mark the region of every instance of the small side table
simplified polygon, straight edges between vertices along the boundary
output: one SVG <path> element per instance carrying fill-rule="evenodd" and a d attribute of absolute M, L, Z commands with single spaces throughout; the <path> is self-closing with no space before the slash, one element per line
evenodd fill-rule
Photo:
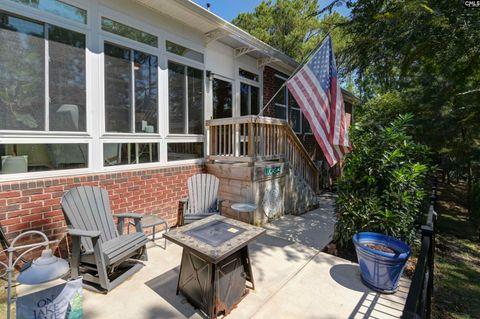
<path fill-rule="evenodd" d="M 156 231 L 156 226 L 163 225 L 165 230 L 165 233 L 169 231 L 167 221 L 155 215 L 144 215 L 141 220 L 142 229 L 152 227 L 152 240 L 154 243 L 155 239 Z M 165 249 L 166 247 L 166 238 L 164 238 L 165 242 Z M 130 221 L 130 224 L 134 225 L 134 223 Z"/>
<path fill-rule="evenodd" d="M 252 224 L 254 223 L 254 219 L 253 212 L 257 209 L 257 205 L 252 203 L 236 203 L 231 205 L 231 209 L 237 212 L 237 216 L 240 221 L 240 213 L 244 212 L 248 213 L 249 217 L 249 223 Z"/>

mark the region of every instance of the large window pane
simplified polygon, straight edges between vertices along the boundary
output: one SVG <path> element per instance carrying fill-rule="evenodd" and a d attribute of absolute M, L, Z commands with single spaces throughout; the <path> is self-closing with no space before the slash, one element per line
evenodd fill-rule
<path fill-rule="evenodd" d="M 193 159 L 203 158 L 203 142 L 194 142 L 192 143 L 168 143 L 168 161 L 173 161 Z"/>
<path fill-rule="evenodd" d="M 154 133 L 158 132 L 158 57 L 135 51 L 134 54 L 134 66 L 135 88 L 135 124 L 136 132 L 141 132 Z"/>
<path fill-rule="evenodd" d="M 287 99 L 287 88 L 286 86 L 281 89 L 275 98 L 274 102 L 277 104 L 284 105 L 286 106 L 287 104 L 286 97 Z M 275 93 L 280 89 L 285 81 L 285 80 L 276 76 L 274 78 L 274 89 Z"/>
<path fill-rule="evenodd" d="M 203 71 L 172 62 L 168 62 L 169 70 L 169 132 L 176 134 L 203 134 L 204 121 L 203 88 Z"/>
<path fill-rule="evenodd" d="M 280 119 L 285 120 L 287 119 L 287 111 L 286 113 L 287 107 L 285 106 L 275 105 L 275 117 Z"/>
<path fill-rule="evenodd" d="M 241 83 L 240 86 L 240 92 L 241 116 L 248 115 L 250 114 L 249 109 L 250 90 L 250 86 L 244 83 Z"/>
<path fill-rule="evenodd" d="M 87 11 L 61 1 L 55 0 L 12 0 L 15 2 L 21 3 L 41 10 L 47 12 L 78 22 L 86 24 L 87 22 Z"/>
<path fill-rule="evenodd" d="M 88 167 L 88 144 L 2 144 L 0 147 L 0 173 L 5 174 L 22 173 L 26 172 L 39 171 L 60 170 L 67 169 L 84 168 Z"/>
<path fill-rule="evenodd" d="M 187 133 L 185 127 L 186 129 L 186 95 L 185 93 L 186 89 L 185 66 L 171 62 L 167 65 L 169 66 L 169 133 Z"/>
<path fill-rule="evenodd" d="M 126 48 L 122 48 L 105 42 L 104 50 L 105 58 L 105 118 L 106 130 L 109 132 L 132 132 L 132 115 L 131 108 L 132 104 L 131 81 L 131 50 Z"/>
<path fill-rule="evenodd" d="M 0 13 L 0 124 L 0 130 L 45 130 L 45 125 L 45 46 L 43 25 Z"/>
<path fill-rule="evenodd" d="M 103 145 L 104 161 L 104 166 L 110 166 L 134 164 L 159 162 L 158 143 L 106 143 Z"/>
<path fill-rule="evenodd" d="M 258 74 L 253 73 L 245 70 L 243 69 L 239 69 L 239 74 L 240 76 L 250 80 L 258 82 L 259 81 L 259 77 Z"/>
<path fill-rule="evenodd" d="M 188 134 L 203 134 L 204 129 L 203 106 L 204 102 L 203 93 L 203 71 L 196 69 L 188 67 L 188 120 Z"/>
<path fill-rule="evenodd" d="M 259 88 L 255 86 L 252 86 L 241 82 L 240 87 L 240 93 L 241 115 L 256 115 L 260 112 L 259 103 Z"/>
<path fill-rule="evenodd" d="M 49 65 L 49 93 L 50 97 L 49 114 L 49 127 L 51 131 L 86 131 L 86 77 L 85 54 L 85 35 L 58 27 L 48 25 L 49 49 L 50 60 Z"/>
<path fill-rule="evenodd" d="M 158 144 L 156 143 L 144 143 L 142 144 L 137 144 L 138 152 L 138 162 L 141 163 L 148 163 L 157 162 L 159 161 L 158 154 Z"/>
<path fill-rule="evenodd" d="M 187 58 L 203 63 L 204 61 L 204 56 L 203 54 L 199 52 L 180 45 L 167 40 L 166 43 L 166 49 L 167 51 Z"/>
<path fill-rule="evenodd" d="M 307 119 L 303 114 L 303 111 L 302 113 L 302 125 L 303 133 L 308 133 L 306 134 L 312 133 L 311 127 Z"/>
<path fill-rule="evenodd" d="M 213 78 L 213 119 L 220 118 L 225 118 L 232 117 L 232 83 L 227 81 L 219 80 L 221 79 Z"/>
<path fill-rule="evenodd" d="M 123 24 L 107 18 L 102 17 L 101 24 L 102 22 L 102 30 L 104 30 L 127 38 L 149 45 L 154 47 L 158 47 L 158 38 L 154 35 L 145 32 Z"/>
<path fill-rule="evenodd" d="M 259 111 L 260 111 L 259 106 L 259 88 L 254 86 L 252 86 L 250 87 L 251 95 L 251 103 L 250 114 L 253 115 L 258 115 Z"/>
<path fill-rule="evenodd" d="M 297 133 L 301 133 L 301 113 L 299 109 L 293 109 L 293 107 L 290 111 L 290 125 L 291 125 L 293 130 Z"/>

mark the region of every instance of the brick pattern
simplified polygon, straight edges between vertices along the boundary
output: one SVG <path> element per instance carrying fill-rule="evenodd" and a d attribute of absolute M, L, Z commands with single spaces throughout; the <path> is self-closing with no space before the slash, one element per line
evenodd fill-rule
<path fill-rule="evenodd" d="M 280 72 L 268 66 L 265 66 L 263 74 L 263 98 L 264 106 L 273 96 L 276 92 L 275 88 L 274 77 L 275 73 L 276 74 Z M 275 112 L 274 103 L 272 102 L 264 111 L 263 115 L 269 117 L 275 117 Z"/>
<path fill-rule="evenodd" d="M 6 234 L 7 238 L 12 239 L 20 233 L 29 230 L 39 230 L 43 232 L 51 239 L 62 239 L 66 233 L 66 225 L 60 206 L 60 201 L 63 194 L 71 188 L 84 185 L 98 186 L 107 189 L 109 193 L 111 207 L 114 214 L 126 212 L 152 213 L 166 219 L 170 226 L 176 225 L 179 211 L 179 200 L 187 195 L 186 181 L 190 176 L 204 171 L 204 167 L 200 165 L 189 165 L 165 168 L 129 171 L 43 179 L 0 183 L 0 225 Z"/>

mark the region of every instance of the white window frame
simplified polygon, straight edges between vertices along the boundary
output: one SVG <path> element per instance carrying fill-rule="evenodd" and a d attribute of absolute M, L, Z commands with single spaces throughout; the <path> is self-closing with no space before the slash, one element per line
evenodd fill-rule
<path fill-rule="evenodd" d="M 277 102 L 274 99 L 274 107 L 281 107 L 285 109 L 285 118 L 282 119 L 288 122 L 289 114 L 288 105 L 289 97 L 289 93 L 287 88 L 286 85 L 281 89 L 286 90 L 285 97 L 284 105 Z M 278 78 L 285 82 L 286 80 L 287 82 L 287 78 L 277 73 L 275 74 L 274 75 L 274 80 L 275 82 L 275 78 Z M 273 93 L 275 94 L 278 92 L 276 91 Z"/>
<path fill-rule="evenodd" d="M 217 74 L 213 74 L 211 80 L 211 117 L 213 120 L 213 98 L 214 94 L 213 89 L 213 82 L 215 79 L 230 83 L 232 88 L 231 98 L 232 102 L 232 116 L 230 117 L 234 117 L 235 111 L 235 80 L 231 78 L 227 77 Z"/>
<path fill-rule="evenodd" d="M 303 121 L 304 116 L 302 111 L 301 108 L 294 107 L 289 104 L 290 98 L 290 93 L 287 86 L 286 85 L 282 88 L 286 91 L 285 94 L 285 104 L 281 104 L 276 102 L 274 102 L 274 106 L 277 107 L 281 107 L 285 108 L 286 118 L 283 120 L 286 120 L 288 124 L 289 123 L 290 117 L 290 111 L 292 110 L 297 111 L 297 109 L 300 113 L 300 131 L 293 131 L 297 134 L 303 134 L 310 135 L 313 133 L 311 132 L 304 132 Z M 287 78 L 275 72 L 274 77 L 278 78 L 284 81 L 285 81 L 289 80 Z"/>
<path fill-rule="evenodd" d="M 71 21 L 63 17 L 8 0 L 0 2 L 1 11 L 43 23 L 50 24 L 84 34 L 86 39 L 86 132 L 0 131 L 0 144 L 61 144 L 65 143 L 78 144 L 88 143 L 88 168 L 45 171 L 0 175 L 0 182 L 17 180 L 82 175 L 86 174 L 167 167 L 186 165 L 199 165 L 205 162 L 205 158 L 181 161 L 167 162 L 167 143 L 200 142 L 204 144 L 204 155 L 207 156 L 208 152 L 205 135 L 209 133 L 205 130 L 203 135 L 169 134 L 168 121 L 168 60 L 199 69 L 203 72 L 204 120 L 209 107 L 207 101 L 211 94 L 207 89 L 209 82 L 205 77 L 206 71 L 205 64 L 207 59 L 205 46 L 183 38 L 166 30 L 163 26 L 152 26 L 141 19 L 110 8 L 95 1 L 61 0 L 87 11 L 87 24 Z M 104 62 L 103 46 L 105 41 L 118 45 L 157 56 L 158 60 L 158 105 L 158 133 L 109 133 L 105 131 Z M 103 143 L 158 143 L 159 161 L 154 163 L 131 164 L 112 166 L 104 166 L 103 155 Z M 158 48 L 102 30 L 101 25 L 102 16 L 149 33 L 158 37 Z M 204 54 L 204 64 L 166 51 L 165 43 L 166 39 Z M 236 94 L 238 85 L 233 85 L 233 113 L 237 105 Z M 257 84 L 260 90 L 260 104 L 262 97 L 262 86 Z M 238 83 L 238 77 L 234 78 L 231 82 Z"/>
<path fill-rule="evenodd" d="M 243 78 L 241 79 L 239 83 L 239 97 L 238 112 L 238 116 L 242 116 L 241 113 L 241 85 L 244 84 L 249 86 L 248 99 L 248 113 L 250 113 L 246 115 L 258 115 L 256 114 L 250 114 L 252 113 L 251 106 L 252 98 L 251 91 L 251 87 L 256 87 L 258 90 L 258 103 L 259 111 L 263 110 L 262 109 L 261 98 L 261 93 L 260 86 L 257 84 L 253 84 L 243 80 Z"/>
<path fill-rule="evenodd" d="M 128 44 L 132 42 L 137 43 L 136 41 L 123 41 L 124 38 L 118 40 L 117 36 L 111 38 L 110 34 L 103 34 L 103 32 L 107 32 L 102 30 L 102 34 L 99 38 L 99 45 L 102 51 L 101 57 L 102 55 L 101 81 L 102 101 L 101 99 L 102 127 L 101 132 L 103 137 L 116 137 L 120 136 L 131 137 L 133 134 L 135 137 L 152 138 L 157 139 L 162 136 L 160 126 L 160 105 L 162 85 L 160 75 L 161 70 L 160 65 L 161 57 L 156 49 L 152 47 L 147 51 L 148 45 L 143 46 L 137 49 Z M 134 87 L 135 83 L 132 80 L 132 108 L 131 112 L 132 120 L 132 132 L 107 132 L 105 123 L 106 115 L 106 107 L 105 100 L 106 94 L 105 89 L 105 57 L 104 48 L 106 42 L 115 45 L 134 51 L 137 51 L 155 56 L 157 57 L 157 83 L 158 87 L 157 110 L 157 133 L 134 132 L 135 114 Z M 133 63 L 132 65 L 132 73 L 133 71 Z"/>
<path fill-rule="evenodd" d="M 0 10 L 7 14 L 11 14 L 28 20 L 32 20 L 40 23 L 52 25 L 76 32 L 84 34 L 86 46 L 85 50 L 86 76 L 86 120 L 86 131 L 82 132 L 74 131 L 58 131 L 8 130 L 0 130 L 0 144 L 87 144 L 88 154 L 88 162 L 86 168 L 52 170 L 12 174 L 0 174 L 0 182 L 42 178 L 46 177 L 80 175 L 92 172 L 93 162 L 93 156 L 92 121 L 92 76 L 89 71 L 92 67 L 92 57 L 89 51 L 92 45 L 94 38 L 91 25 L 92 17 L 90 5 L 82 1 L 62 0 L 64 3 L 71 4 L 87 11 L 87 24 L 69 20 L 61 16 L 19 3 L 7 0 L 0 3 Z M 47 91 L 49 73 L 47 61 L 45 72 L 45 88 Z M 45 99 L 46 108 L 49 108 L 48 97 L 46 94 Z M 46 53 L 48 53 L 48 40 L 45 38 L 46 44 Z M 44 115 L 48 117 L 48 112 Z"/>
<path fill-rule="evenodd" d="M 86 25 L 81 23 L 73 22 L 59 16 L 37 9 L 11 1 L 7 1 L 4 8 L 2 3 L 0 10 L 6 14 L 17 16 L 21 19 L 31 20 L 32 22 L 55 26 L 85 35 L 85 69 L 87 72 L 89 66 L 88 49 L 91 38 L 90 33 L 90 28 Z M 87 74 L 85 83 L 86 91 L 85 99 L 86 105 L 85 111 L 86 131 L 49 131 L 49 110 L 50 104 L 49 89 L 49 61 L 49 45 L 48 34 L 43 38 L 45 45 L 45 60 L 44 79 L 45 93 L 44 110 L 45 110 L 44 119 L 45 129 L 40 131 L 32 130 L 0 130 L 0 135 L 12 137 L 23 137 L 30 136 L 34 137 L 45 136 L 60 137 L 71 136 L 80 137 L 89 135 L 89 96 L 88 90 L 89 80 Z M 88 20 L 88 12 L 87 17 Z"/>
<path fill-rule="evenodd" d="M 206 90 L 206 69 L 204 64 L 195 61 L 172 53 L 167 52 L 165 53 L 166 77 L 166 85 L 167 91 L 165 92 L 166 100 L 166 118 L 167 138 L 179 138 L 202 137 L 206 134 L 206 130 L 204 126 L 204 134 L 178 133 L 170 133 L 169 110 L 170 112 L 169 103 L 169 93 L 170 93 L 168 73 L 169 71 L 168 67 L 168 63 L 171 62 L 182 65 L 186 68 L 189 67 L 197 69 L 202 71 L 203 89 L 203 111 L 204 123 L 206 118 Z M 188 102 L 188 82 L 187 73 L 185 73 L 185 87 L 186 89 L 184 93 L 186 101 Z M 185 124 L 188 128 L 188 119 L 189 121 L 188 112 L 188 103 L 186 106 L 186 113 Z"/>

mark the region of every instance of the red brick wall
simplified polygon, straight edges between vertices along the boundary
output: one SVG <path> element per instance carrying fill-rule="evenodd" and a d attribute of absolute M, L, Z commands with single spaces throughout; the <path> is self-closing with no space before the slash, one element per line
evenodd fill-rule
<path fill-rule="evenodd" d="M 51 239 L 62 239 L 66 232 L 66 225 L 60 206 L 60 199 L 65 192 L 74 187 L 84 185 L 98 186 L 108 190 L 110 197 L 110 203 L 114 214 L 125 212 L 153 213 L 168 220 L 169 226 L 176 225 L 179 209 L 179 200 L 187 195 L 186 181 L 189 176 L 205 171 L 202 165 L 189 165 L 164 168 L 139 170 L 43 179 L 0 183 L 0 224 L 9 239 L 26 230 L 39 230 L 43 232 Z"/>
<path fill-rule="evenodd" d="M 263 99 L 264 105 L 271 99 L 276 92 L 275 88 L 274 79 L 275 74 L 280 72 L 268 66 L 265 66 L 263 74 Z M 264 111 L 263 115 L 269 117 L 275 117 L 275 111 L 273 102 L 272 101 Z"/>

